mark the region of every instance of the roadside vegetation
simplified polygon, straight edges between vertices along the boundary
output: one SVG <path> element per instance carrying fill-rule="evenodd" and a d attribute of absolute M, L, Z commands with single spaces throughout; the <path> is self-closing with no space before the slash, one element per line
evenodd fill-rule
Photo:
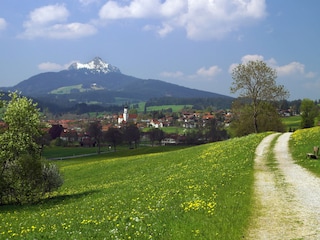
<path fill-rule="evenodd" d="M 240 239 L 247 228 L 250 215 L 250 203 L 252 199 L 254 149 L 267 133 L 250 135 L 242 138 L 235 138 L 228 141 L 209 144 L 164 153 L 142 154 L 122 157 L 113 155 L 100 155 L 84 158 L 65 160 L 54 162 L 59 166 L 65 181 L 64 185 L 48 199 L 44 200 L 39 205 L 7 206 L 2 206 L 0 212 L 0 238 L 9 239 L 15 237 L 27 239 L 87 239 L 92 238 L 101 239 L 105 238 L 114 239 Z M 132 152 L 140 150 L 135 148 Z"/>
<path fill-rule="evenodd" d="M 307 158 L 306 154 L 309 153 L 314 153 L 313 151 L 313 147 L 315 146 L 320 147 L 320 127 L 318 126 L 316 127 L 304 129 L 300 129 L 294 132 L 292 135 L 290 142 L 290 149 L 294 159 L 297 163 L 306 168 L 315 174 L 320 177 L 320 163 L 319 158 L 317 159 L 311 159 Z"/>

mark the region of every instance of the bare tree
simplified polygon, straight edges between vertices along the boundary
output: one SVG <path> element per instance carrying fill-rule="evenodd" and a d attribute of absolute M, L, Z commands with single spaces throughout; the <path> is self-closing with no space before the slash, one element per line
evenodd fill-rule
<path fill-rule="evenodd" d="M 98 146 L 98 154 L 100 154 L 101 150 L 102 131 L 102 127 L 100 123 L 101 122 L 96 121 L 95 122 L 91 122 L 87 128 L 87 131 L 91 138 L 92 137 L 93 137 Z"/>
<path fill-rule="evenodd" d="M 276 85 L 276 81 L 277 75 L 276 71 L 270 67 L 264 62 L 259 60 L 254 61 L 250 61 L 246 63 L 240 64 L 235 67 L 232 72 L 233 84 L 232 82 L 231 93 L 239 92 L 239 97 L 244 98 L 248 100 L 252 107 L 252 112 L 254 132 L 257 133 L 259 129 L 258 128 L 258 123 L 257 119 L 260 112 L 261 108 L 259 107 L 260 103 L 278 101 L 286 98 L 289 96 L 289 92 L 285 89 L 283 85 Z"/>
<path fill-rule="evenodd" d="M 123 138 L 123 133 L 119 130 L 121 129 L 115 128 L 109 128 L 109 130 L 105 133 L 104 137 L 107 142 L 109 142 L 113 144 L 114 151 L 116 151 L 116 146 L 122 142 Z"/>

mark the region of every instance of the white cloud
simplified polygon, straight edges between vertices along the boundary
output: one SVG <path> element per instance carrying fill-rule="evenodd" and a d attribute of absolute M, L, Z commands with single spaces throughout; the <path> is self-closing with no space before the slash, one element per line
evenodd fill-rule
<path fill-rule="evenodd" d="M 189 8 L 187 16 L 186 26 L 188 37 L 192 39 L 202 40 L 203 39 L 217 39 L 222 38 L 229 33 L 238 30 L 241 26 L 245 26 L 252 21 L 253 22 L 262 18 L 266 15 L 266 8 L 264 0 L 255 0 L 247 1 L 237 0 L 233 1 L 221 0 L 214 1 L 204 0 L 189 1 Z"/>
<path fill-rule="evenodd" d="M 277 66 L 276 69 L 279 77 L 280 76 L 285 76 L 297 74 L 304 74 L 305 70 L 304 72 L 305 67 L 304 65 L 298 62 L 292 62 L 286 65 L 281 66 Z"/>
<path fill-rule="evenodd" d="M 32 11 L 29 15 L 28 20 L 24 24 L 25 32 L 20 36 L 24 38 L 33 39 L 39 37 L 58 39 L 66 39 L 77 38 L 95 34 L 97 30 L 95 27 L 90 24 L 78 23 L 79 22 L 67 23 L 66 22 L 69 16 L 69 12 L 64 5 L 58 4 L 54 5 L 50 5 L 38 8 Z"/>
<path fill-rule="evenodd" d="M 221 69 L 217 66 L 212 66 L 207 69 L 203 67 L 198 70 L 197 73 L 198 76 L 208 77 L 211 78 L 216 76 L 217 74 L 221 72 Z"/>
<path fill-rule="evenodd" d="M 108 1 L 101 9 L 99 13 L 100 18 L 105 19 L 111 19 L 134 18 L 142 18 L 151 17 L 158 14 L 160 3 L 158 0 L 134 0 L 128 5 L 123 6 L 119 3 L 116 1 Z"/>
<path fill-rule="evenodd" d="M 264 57 L 262 55 L 258 55 L 256 54 L 254 55 L 246 55 L 241 58 L 241 63 L 244 64 L 250 61 L 255 61 L 259 60 L 260 61 L 264 61 Z M 234 63 L 230 65 L 228 72 L 231 74 L 233 70 L 238 64 L 239 63 Z"/>
<path fill-rule="evenodd" d="M 161 73 L 161 76 L 168 78 L 179 78 L 184 76 L 184 75 L 181 71 L 177 71 L 175 72 L 165 72 Z"/>
<path fill-rule="evenodd" d="M 211 80 L 219 74 L 222 70 L 217 66 L 212 66 L 208 68 L 203 67 L 197 70 L 195 74 L 187 75 L 180 71 L 172 72 L 165 72 L 161 73 L 161 76 L 168 78 L 172 78 L 188 80 L 193 80 L 195 79 L 203 81 L 210 80 Z"/>
<path fill-rule="evenodd" d="M 63 70 L 64 68 L 63 66 L 56 63 L 48 62 L 43 62 L 45 63 L 41 63 L 38 65 L 38 69 L 39 69 L 43 71 L 54 71 Z"/>
<path fill-rule="evenodd" d="M 5 30 L 7 25 L 6 20 L 4 18 L 0 18 L 0 31 L 3 30 Z"/>
<path fill-rule="evenodd" d="M 158 0 L 133 0 L 128 4 L 122 4 L 117 1 L 108 1 L 101 9 L 99 14 L 100 18 L 106 20 L 110 19 L 137 18 L 148 18 L 159 19 L 159 25 L 163 25 L 171 31 L 161 31 L 157 33 L 164 35 L 170 32 L 175 28 L 184 28 L 189 38 L 194 40 L 217 39 L 222 38 L 229 33 L 237 30 L 241 27 L 266 17 L 266 7 L 265 0 L 235 0 L 231 1 L 227 0 L 168 0 L 164 1 Z"/>
<path fill-rule="evenodd" d="M 157 32 L 160 37 L 164 37 L 168 34 L 174 30 L 172 26 L 168 24 L 164 23 L 163 22 L 162 26 L 158 26 L 148 25 L 144 26 L 143 30 L 148 31 L 153 31 Z"/>
<path fill-rule="evenodd" d="M 94 3 L 98 3 L 101 1 L 99 0 L 79 0 L 80 3 L 84 6 L 86 6 Z"/>
<path fill-rule="evenodd" d="M 241 60 L 242 63 L 246 63 L 250 61 L 256 61 L 258 60 L 263 61 L 264 59 L 264 57 L 260 55 L 246 55 L 242 57 Z"/>
<path fill-rule="evenodd" d="M 28 24 L 35 25 L 44 25 L 48 24 L 52 22 L 62 22 L 66 21 L 69 15 L 69 13 L 65 6 L 63 5 L 55 4 L 57 5 L 50 5 L 38 8 L 33 11 L 29 14 L 29 21 L 26 22 L 25 25 L 28 26 Z"/>
<path fill-rule="evenodd" d="M 276 70 L 279 77 L 290 76 L 295 76 L 299 75 L 303 77 L 310 78 L 314 78 L 316 75 L 316 73 L 312 72 L 305 73 L 305 65 L 299 62 L 294 61 L 285 65 L 279 66 L 277 62 L 274 58 L 268 59 L 270 60 L 265 60 L 263 56 L 261 55 L 246 55 L 241 58 L 241 63 L 246 63 L 249 61 L 257 61 L 255 60 L 265 61 L 268 65 Z M 234 63 L 230 65 L 229 69 L 229 73 L 232 73 L 232 70 L 239 64 L 235 63 Z"/>
<path fill-rule="evenodd" d="M 45 62 L 38 64 L 38 69 L 42 71 L 59 71 L 67 69 L 72 63 L 77 62 L 79 61 L 69 61 L 71 62 L 62 65 L 57 63 L 49 62 Z"/>
<path fill-rule="evenodd" d="M 161 3 L 160 11 L 160 15 L 164 17 L 170 18 L 175 17 L 184 13 L 187 11 L 187 4 L 185 0 L 166 0 L 162 5 Z"/>
<path fill-rule="evenodd" d="M 309 72 L 306 74 L 306 78 L 314 78 L 318 75 L 314 72 Z"/>

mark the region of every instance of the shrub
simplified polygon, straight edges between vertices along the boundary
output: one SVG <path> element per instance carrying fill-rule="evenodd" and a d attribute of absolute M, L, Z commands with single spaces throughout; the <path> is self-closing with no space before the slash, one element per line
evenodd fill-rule
<path fill-rule="evenodd" d="M 33 203 L 39 201 L 44 194 L 51 192 L 58 189 L 63 183 L 62 178 L 56 165 L 49 163 L 45 163 L 40 160 L 40 158 L 34 157 L 30 155 L 25 155 L 20 156 L 16 161 L 8 161 L 1 176 L 1 181 L 0 188 L 1 192 L 0 197 L 0 204 L 9 204 L 16 203 L 20 204 L 27 203 Z"/>
<path fill-rule="evenodd" d="M 63 180 L 57 166 L 51 163 L 47 163 L 49 164 L 44 164 L 42 169 L 43 183 L 43 191 L 44 193 L 48 193 L 58 189 L 63 184 Z"/>

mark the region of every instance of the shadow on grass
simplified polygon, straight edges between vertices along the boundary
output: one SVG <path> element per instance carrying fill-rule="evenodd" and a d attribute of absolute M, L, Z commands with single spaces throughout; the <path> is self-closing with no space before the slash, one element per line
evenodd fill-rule
<path fill-rule="evenodd" d="M 31 210 L 35 208 L 49 208 L 58 205 L 62 203 L 65 203 L 69 201 L 73 201 L 87 196 L 95 193 L 100 192 L 97 190 L 89 190 L 91 191 L 80 192 L 82 193 L 68 194 L 54 196 L 50 196 L 46 198 L 44 198 L 39 201 L 35 203 L 17 204 L 0 205 L 0 213 L 3 213 L 15 211 L 26 211 Z"/>
<path fill-rule="evenodd" d="M 50 205 L 54 205 L 59 204 L 62 202 L 68 201 L 71 200 L 76 200 L 87 196 L 95 193 L 100 192 L 97 190 L 91 190 L 83 192 L 80 193 L 68 194 L 53 196 L 51 196 L 47 198 L 41 200 L 40 204 Z"/>

